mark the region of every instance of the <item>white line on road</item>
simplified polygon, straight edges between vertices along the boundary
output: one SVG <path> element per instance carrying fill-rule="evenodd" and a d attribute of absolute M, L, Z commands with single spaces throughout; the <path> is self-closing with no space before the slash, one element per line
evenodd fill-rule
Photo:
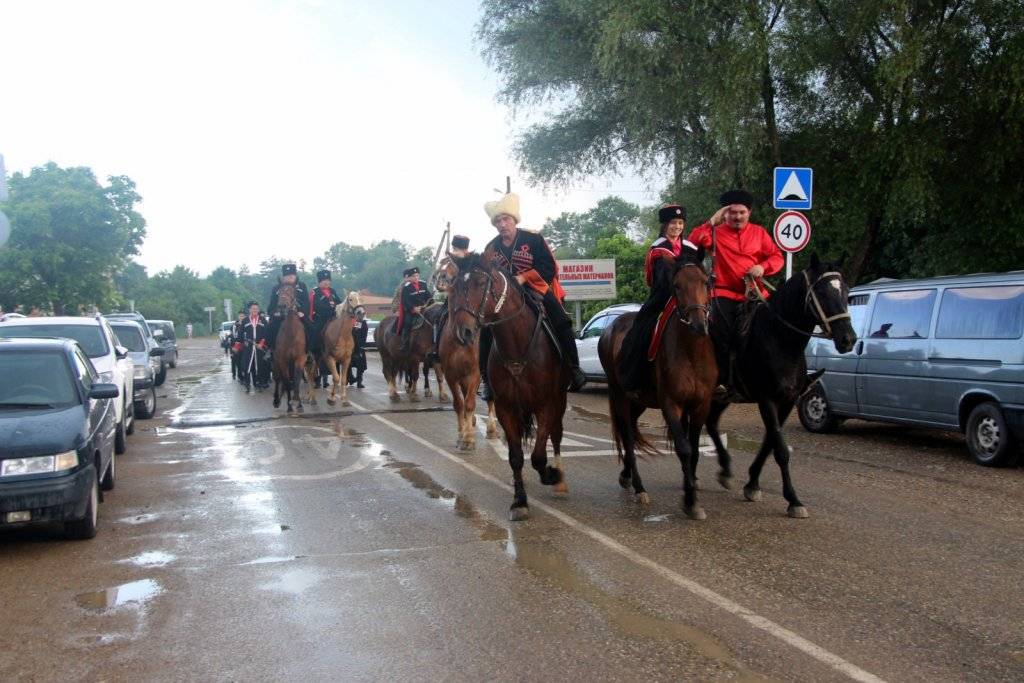
<path fill-rule="evenodd" d="M 534 498 L 530 502 L 531 506 L 540 509 L 571 528 L 587 536 L 639 566 L 649 569 L 659 576 L 741 619 L 750 625 L 766 633 L 854 680 L 869 683 L 882 683 L 884 680 L 773 621 L 679 573 L 652 560 L 570 515 Z M 372 414 L 372 418 L 489 482 L 512 494 L 513 488 L 496 477 L 380 415 Z M 362 410 L 368 410 L 353 403 L 353 407 Z"/>

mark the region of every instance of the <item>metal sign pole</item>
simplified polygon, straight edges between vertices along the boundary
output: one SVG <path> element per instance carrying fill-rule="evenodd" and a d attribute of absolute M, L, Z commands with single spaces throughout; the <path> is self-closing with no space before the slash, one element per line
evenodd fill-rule
<path fill-rule="evenodd" d="M 577 332 L 581 329 L 581 302 L 578 300 L 574 302 L 574 309 L 575 325 Z"/>
<path fill-rule="evenodd" d="M 793 256 L 792 252 L 786 251 L 786 265 L 785 278 L 787 281 L 791 278 L 792 272 L 792 262 Z"/>

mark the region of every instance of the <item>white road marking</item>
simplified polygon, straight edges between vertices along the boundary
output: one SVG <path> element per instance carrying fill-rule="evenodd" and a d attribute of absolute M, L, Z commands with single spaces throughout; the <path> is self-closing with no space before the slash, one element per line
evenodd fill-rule
<path fill-rule="evenodd" d="M 679 573 L 654 561 L 572 516 L 535 498 L 530 501 L 531 507 L 543 511 L 569 527 L 590 538 L 641 567 L 648 569 L 670 582 L 680 587 L 796 649 L 853 680 L 869 683 L 883 683 L 883 679 L 863 669 L 775 622 Z M 513 488 L 508 484 L 468 462 L 380 415 L 374 414 L 370 417 L 507 492 L 514 493 Z M 365 410 L 353 403 L 354 408 Z"/>

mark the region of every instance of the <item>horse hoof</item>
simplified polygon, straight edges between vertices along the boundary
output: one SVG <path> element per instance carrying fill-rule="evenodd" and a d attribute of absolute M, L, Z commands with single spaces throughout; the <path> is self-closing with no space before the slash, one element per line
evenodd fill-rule
<path fill-rule="evenodd" d="M 519 507 L 514 506 L 510 508 L 508 516 L 509 520 L 513 522 L 525 520 L 529 518 L 529 508 L 525 506 Z"/>
<path fill-rule="evenodd" d="M 620 476 L 618 480 L 619 484 L 623 489 L 627 489 L 631 487 L 631 478 Z"/>
<path fill-rule="evenodd" d="M 701 521 L 706 520 L 707 516 L 703 508 L 698 505 L 696 505 L 691 508 L 687 509 L 684 508 L 684 512 L 689 519 L 697 521 Z"/>
<path fill-rule="evenodd" d="M 292 406 L 288 406 L 287 408 L 287 412 L 288 414 L 292 414 L 293 413 L 293 409 Z"/>
<path fill-rule="evenodd" d="M 409 396 L 408 400 L 411 402 L 420 402 L 420 398 L 418 395 L 414 394 Z"/>
<path fill-rule="evenodd" d="M 428 398 L 433 396 L 432 391 L 428 389 L 424 391 L 423 396 Z"/>
<path fill-rule="evenodd" d="M 497 439 L 498 435 L 497 430 L 490 430 L 490 428 L 487 432 L 486 437 L 488 439 Z"/>
<path fill-rule="evenodd" d="M 801 519 L 808 518 L 809 514 L 808 509 L 801 505 L 796 506 L 790 505 L 787 510 L 787 515 L 791 518 Z"/>
<path fill-rule="evenodd" d="M 567 495 L 569 491 L 568 485 L 564 479 L 553 485 L 553 493 L 561 495 Z"/>
<path fill-rule="evenodd" d="M 645 491 L 636 494 L 636 502 L 640 505 L 645 507 L 650 505 L 650 495 Z"/>
<path fill-rule="evenodd" d="M 304 409 L 302 405 L 299 405 L 297 408 L 297 412 L 300 413 L 300 414 L 304 412 Z"/>
<path fill-rule="evenodd" d="M 341 405 L 344 407 L 350 407 L 351 405 L 349 401 L 347 400 L 345 400 L 341 402 Z"/>
<path fill-rule="evenodd" d="M 401 397 L 396 395 L 389 395 L 389 400 L 394 403 L 398 403 L 401 402 Z"/>
<path fill-rule="evenodd" d="M 279 400 L 275 400 L 273 403 L 273 407 L 275 408 L 279 408 L 280 406 L 280 402 Z"/>
<path fill-rule="evenodd" d="M 758 488 L 753 488 L 748 486 L 743 488 L 743 493 L 746 500 L 753 502 L 758 502 L 762 500 L 763 496 L 763 492 Z"/>
<path fill-rule="evenodd" d="M 722 488 L 729 490 L 732 488 L 732 477 L 728 475 L 719 474 L 717 478 L 718 482 Z"/>
<path fill-rule="evenodd" d="M 335 405 L 336 401 L 335 399 L 331 398 L 327 398 L 326 400 L 327 404 L 331 406 Z"/>

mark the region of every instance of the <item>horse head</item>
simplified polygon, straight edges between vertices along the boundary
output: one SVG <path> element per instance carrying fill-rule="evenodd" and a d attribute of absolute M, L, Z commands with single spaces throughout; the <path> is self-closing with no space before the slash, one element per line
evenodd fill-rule
<path fill-rule="evenodd" d="M 458 273 L 458 268 L 453 261 L 453 257 L 449 255 L 442 259 L 433 275 L 433 281 L 436 291 L 447 292 L 452 285 Z"/>
<path fill-rule="evenodd" d="M 335 306 L 335 317 L 339 318 L 349 316 L 354 316 L 356 310 L 361 304 L 361 300 L 357 291 L 349 291 L 344 301 Z"/>
<path fill-rule="evenodd" d="M 287 284 L 281 284 L 278 289 L 278 308 L 285 310 L 295 310 L 297 307 L 296 297 L 295 295 L 296 289 L 295 285 Z"/>
<path fill-rule="evenodd" d="M 681 320 L 697 336 L 707 336 L 709 332 L 708 318 L 710 306 L 709 278 L 703 264 L 705 253 L 703 247 L 692 248 L 685 244 L 682 254 L 676 259 L 675 272 L 673 278 L 673 295 L 676 300 L 676 310 Z"/>
<path fill-rule="evenodd" d="M 515 281 L 485 261 L 481 255 L 473 253 L 463 257 L 453 257 L 452 261 L 456 270 L 449 290 L 449 309 L 451 313 L 450 324 L 452 324 L 456 339 L 463 345 L 469 345 L 474 339 L 476 334 L 485 324 L 485 319 L 496 317 L 501 311 L 507 296 Z"/>
<path fill-rule="evenodd" d="M 846 353 L 852 350 L 857 340 L 857 336 L 853 328 L 848 310 L 849 288 L 844 279 L 837 263 L 822 263 L 816 252 L 811 255 L 810 267 L 802 273 L 807 287 L 805 302 L 806 307 L 826 336 L 832 340 L 838 353 Z"/>

